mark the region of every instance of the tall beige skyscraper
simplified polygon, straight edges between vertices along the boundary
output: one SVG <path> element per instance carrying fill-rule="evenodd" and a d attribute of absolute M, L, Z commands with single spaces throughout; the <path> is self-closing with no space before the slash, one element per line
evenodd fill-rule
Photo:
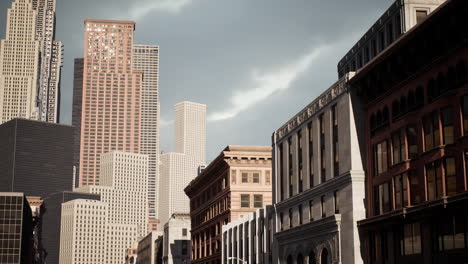
<path fill-rule="evenodd" d="M 134 69 L 133 43 L 135 23 L 130 21 L 93 20 L 88 18 L 85 22 L 84 55 L 83 60 L 77 59 L 75 65 L 75 71 L 73 117 L 73 124 L 77 129 L 75 141 L 77 151 L 79 145 L 79 163 L 77 159 L 78 186 L 99 185 L 99 174 L 100 154 L 115 150 L 136 153 L 140 153 L 141 137 L 141 109 L 143 71 Z"/>
<path fill-rule="evenodd" d="M 38 119 L 37 94 L 38 66 L 39 60 L 40 44 L 35 35 L 36 29 L 36 21 L 37 13 L 34 9 L 31 0 L 15 0 L 7 11 L 6 32 L 6 39 L 0 41 L 0 124 L 17 117 L 29 119 Z"/>
<path fill-rule="evenodd" d="M 201 164 L 205 164 L 206 158 L 206 105 L 187 101 L 182 101 L 184 102 L 177 103 L 174 108 L 175 114 L 175 133 L 174 140 L 175 152 L 182 153 L 192 157 Z"/>
<path fill-rule="evenodd" d="M 166 223 L 173 213 L 180 212 L 187 212 L 190 210 L 188 197 L 185 195 L 184 190 L 188 183 L 197 176 L 199 166 L 205 165 L 206 133 L 206 105 L 197 103 L 184 101 L 176 104 L 174 108 L 175 112 L 175 124 L 174 143 L 176 151 L 162 154 L 160 158 L 159 168 L 160 172 L 159 195 L 159 204 L 158 208 L 160 220 L 162 224 Z"/>
<path fill-rule="evenodd" d="M 148 166 L 148 208 L 149 218 L 158 218 L 158 213 L 156 206 L 158 203 L 158 176 L 159 172 L 158 168 L 159 160 L 159 118 L 160 112 L 158 91 L 159 87 L 159 46 L 151 45 L 134 45 L 134 68 L 143 71 L 143 75 L 141 109 L 141 146 L 140 153 L 149 155 Z"/>

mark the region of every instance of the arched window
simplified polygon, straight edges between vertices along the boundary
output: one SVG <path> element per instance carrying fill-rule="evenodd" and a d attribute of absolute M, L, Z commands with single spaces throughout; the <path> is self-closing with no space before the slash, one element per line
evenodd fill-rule
<path fill-rule="evenodd" d="M 400 103 L 396 100 L 395 99 L 392 103 L 392 118 L 394 119 L 398 117 L 400 113 L 399 104 Z"/>
<path fill-rule="evenodd" d="M 287 258 L 287 264 L 293 264 L 293 259 L 291 255 L 290 254 Z"/>
<path fill-rule="evenodd" d="M 308 257 L 308 264 L 316 264 L 316 256 L 314 251 L 312 250 L 311 250 Z"/>
<path fill-rule="evenodd" d="M 416 108 L 416 105 L 414 93 L 413 91 L 409 91 L 408 94 L 408 99 L 407 103 L 408 107 L 407 107 L 409 111 L 410 111 L 415 108 Z"/>
<path fill-rule="evenodd" d="M 432 78 L 428 83 L 427 88 L 427 93 L 429 101 L 433 101 L 431 100 L 436 96 L 435 93 L 436 93 L 435 88 L 436 90 L 435 86 L 435 82 Z"/>
<path fill-rule="evenodd" d="M 467 71 L 466 66 L 464 61 L 461 61 L 457 63 L 457 85 L 460 86 L 466 83 L 467 76 Z"/>
<path fill-rule="evenodd" d="M 323 264 L 328 264 L 328 251 L 325 247 L 322 251 L 320 259 L 321 259 L 320 263 Z"/>
<path fill-rule="evenodd" d="M 297 264 L 304 264 L 303 255 L 301 254 L 300 253 L 297 257 Z"/>
<path fill-rule="evenodd" d="M 405 96 L 402 96 L 400 99 L 400 112 L 401 114 L 405 114 L 407 111 L 407 101 Z"/>
<path fill-rule="evenodd" d="M 424 95 L 423 88 L 422 86 L 418 86 L 416 89 L 416 103 L 417 107 L 420 107 L 424 105 Z"/>

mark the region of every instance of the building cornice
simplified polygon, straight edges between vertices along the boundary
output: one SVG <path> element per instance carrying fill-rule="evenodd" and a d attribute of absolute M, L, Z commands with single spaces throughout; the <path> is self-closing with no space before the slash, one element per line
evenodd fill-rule
<path fill-rule="evenodd" d="M 328 217 L 311 222 L 312 223 L 305 224 L 276 233 L 275 237 L 280 245 L 286 243 L 290 244 L 295 241 L 299 242 L 304 240 L 304 239 L 317 237 L 326 236 L 333 232 L 339 232 L 341 224 L 341 214 L 335 214 Z"/>

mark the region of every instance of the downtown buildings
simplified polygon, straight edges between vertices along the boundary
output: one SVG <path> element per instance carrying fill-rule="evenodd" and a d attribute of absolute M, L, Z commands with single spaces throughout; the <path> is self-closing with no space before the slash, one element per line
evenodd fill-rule
<path fill-rule="evenodd" d="M 271 194 L 272 183 L 271 174 L 271 147 L 251 146 L 228 146 L 185 188 L 185 192 L 190 199 L 191 231 L 191 263 L 212 263 L 221 264 L 222 232 L 222 226 L 262 207 L 267 204 L 271 204 L 272 199 Z"/>
<path fill-rule="evenodd" d="M 14 0 L 7 14 L 6 39 L 0 41 L 0 88 L 0 124 L 15 118 L 23 118 L 58 123 L 59 119 L 60 95 L 60 75 L 62 64 L 62 43 L 55 40 L 55 0 Z"/>

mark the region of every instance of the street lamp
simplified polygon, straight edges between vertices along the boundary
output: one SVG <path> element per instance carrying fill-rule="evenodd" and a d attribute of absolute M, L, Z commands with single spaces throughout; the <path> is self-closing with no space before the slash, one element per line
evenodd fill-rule
<path fill-rule="evenodd" d="M 248 264 L 248 262 L 244 260 L 237 257 L 228 257 L 227 260 L 239 260 L 244 264 Z"/>

